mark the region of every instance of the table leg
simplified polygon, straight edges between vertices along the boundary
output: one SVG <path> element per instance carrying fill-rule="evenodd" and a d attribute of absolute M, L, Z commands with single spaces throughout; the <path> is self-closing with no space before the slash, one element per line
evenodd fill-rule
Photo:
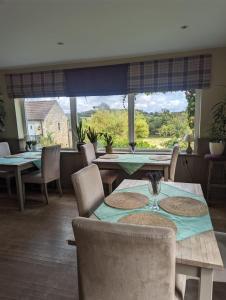
<path fill-rule="evenodd" d="M 16 168 L 15 173 L 16 183 L 17 191 L 17 195 L 19 203 L 19 207 L 21 211 L 24 211 L 24 203 L 23 190 L 21 176 L 21 170 L 18 168 Z"/>
<path fill-rule="evenodd" d="M 169 168 L 170 167 L 166 166 L 164 168 L 164 181 L 168 181 L 169 172 Z"/>
<path fill-rule="evenodd" d="M 201 268 L 200 274 L 199 291 L 199 300 L 212 300 L 213 281 L 213 270 L 211 269 Z"/>

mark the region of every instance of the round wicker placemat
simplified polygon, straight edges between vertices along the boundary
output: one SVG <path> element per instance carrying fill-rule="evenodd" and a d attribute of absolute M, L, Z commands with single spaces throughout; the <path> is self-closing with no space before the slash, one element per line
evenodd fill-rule
<path fill-rule="evenodd" d="M 148 199 L 146 196 L 139 193 L 129 192 L 117 192 L 119 193 L 114 193 L 105 198 L 105 203 L 110 206 L 115 208 L 126 209 L 124 210 L 132 209 L 141 208 L 148 204 Z"/>
<path fill-rule="evenodd" d="M 168 219 L 164 217 L 157 213 L 137 213 L 135 214 L 131 214 L 123 217 L 118 220 L 119 223 L 125 223 L 139 225 L 159 226 L 160 227 L 169 227 L 177 231 L 177 227 L 176 227 L 175 223 Z"/>
<path fill-rule="evenodd" d="M 105 159 L 115 159 L 119 157 L 117 154 L 106 154 L 101 156 L 98 158 Z"/>
<path fill-rule="evenodd" d="M 208 212 L 208 208 L 206 204 L 200 201 L 187 197 L 171 197 L 163 199 L 162 200 L 158 202 L 159 206 L 164 210 L 170 213 L 181 216 L 192 217 L 196 217 L 206 215 Z"/>
<path fill-rule="evenodd" d="M 171 156 L 169 155 L 153 155 L 149 156 L 150 161 L 151 160 L 162 161 L 166 161 L 171 160 Z"/>

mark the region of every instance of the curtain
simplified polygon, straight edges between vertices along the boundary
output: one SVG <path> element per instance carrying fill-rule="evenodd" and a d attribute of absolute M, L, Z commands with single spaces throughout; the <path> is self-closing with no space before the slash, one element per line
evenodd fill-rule
<path fill-rule="evenodd" d="M 179 90 L 198 89 L 208 88 L 210 86 L 211 76 L 211 55 L 207 54 L 205 55 L 198 55 L 194 56 L 165 59 L 134 63 L 129 64 L 128 75 L 128 92 L 131 93 L 154 92 L 175 91 Z"/>

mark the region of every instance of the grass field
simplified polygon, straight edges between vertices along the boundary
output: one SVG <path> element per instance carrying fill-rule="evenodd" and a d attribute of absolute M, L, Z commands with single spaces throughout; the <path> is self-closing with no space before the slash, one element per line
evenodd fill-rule
<path fill-rule="evenodd" d="M 168 147 L 164 146 L 164 142 L 166 142 L 170 140 L 172 138 L 161 137 L 157 137 L 154 136 L 150 137 L 141 139 L 139 140 L 149 144 L 150 148 L 164 149 Z M 138 140 L 137 140 L 138 142 L 140 141 Z"/>

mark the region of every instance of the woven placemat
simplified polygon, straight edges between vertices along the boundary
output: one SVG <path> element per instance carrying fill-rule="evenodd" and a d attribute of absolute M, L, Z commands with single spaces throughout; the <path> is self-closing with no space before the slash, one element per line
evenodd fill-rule
<path fill-rule="evenodd" d="M 106 154 L 101 156 L 98 158 L 105 159 L 115 159 L 119 157 L 117 154 Z"/>
<path fill-rule="evenodd" d="M 146 196 L 139 193 L 129 192 L 117 192 L 119 193 L 114 193 L 105 198 L 105 200 L 104 200 L 107 205 L 115 208 L 124 209 L 126 210 L 131 209 L 141 208 L 147 205 L 148 203 L 148 199 Z"/>
<path fill-rule="evenodd" d="M 150 161 L 151 160 L 162 161 L 166 161 L 171 160 L 171 156 L 169 155 L 153 155 L 149 156 Z"/>
<path fill-rule="evenodd" d="M 131 214 L 123 217 L 118 220 L 119 223 L 125 223 L 137 225 L 145 225 L 163 227 L 169 227 L 177 231 L 177 228 L 174 222 L 164 217 L 157 213 L 137 213 L 135 214 Z"/>
<path fill-rule="evenodd" d="M 208 212 L 208 208 L 206 204 L 200 201 L 187 197 L 171 197 L 163 199 L 162 200 L 158 202 L 159 206 L 164 210 L 170 213 L 181 216 L 192 217 L 196 217 L 206 215 Z"/>

